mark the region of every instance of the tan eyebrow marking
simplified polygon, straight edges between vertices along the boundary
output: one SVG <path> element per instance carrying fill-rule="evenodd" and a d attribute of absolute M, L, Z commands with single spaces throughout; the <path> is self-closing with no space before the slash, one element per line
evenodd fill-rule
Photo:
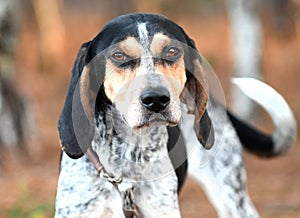
<path fill-rule="evenodd" d="M 150 50 L 153 55 L 156 56 L 161 54 L 163 49 L 168 45 L 170 44 L 171 40 L 169 37 L 161 33 L 154 34 L 152 42 L 150 46 Z"/>
<path fill-rule="evenodd" d="M 128 38 L 121 42 L 120 41 L 119 47 L 126 55 L 137 58 L 141 56 L 142 52 L 142 48 L 138 41 L 133 37 L 128 37 Z"/>

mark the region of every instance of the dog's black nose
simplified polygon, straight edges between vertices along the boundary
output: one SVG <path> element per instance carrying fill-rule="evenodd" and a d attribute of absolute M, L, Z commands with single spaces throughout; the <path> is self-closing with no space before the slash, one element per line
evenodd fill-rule
<path fill-rule="evenodd" d="M 157 113 L 163 110 L 167 107 L 170 102 L 170 95 L 168 91 L 165 88 L 161 87 L 158 87 L 154 88 L 148 89 L 143 92 L 142 93 L 139 100 L 142 105 L 149 110 L 154 112 Z"/>

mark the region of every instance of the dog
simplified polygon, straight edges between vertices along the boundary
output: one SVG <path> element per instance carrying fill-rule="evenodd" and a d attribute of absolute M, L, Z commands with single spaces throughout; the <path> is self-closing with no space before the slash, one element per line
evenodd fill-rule
<path fill-rule="evenodd" d="M 242 121 L 224 107 L 222 101 L 211 95 L 215 88 L 210 86 L 203 64 L 204 60 L 197 50 L 194 42 L 179 25 L 164 16 L 153 14 L 130 14 L 118 17 L 107 23 L 94 39 L 83 44 L 80 49 L 72 70 L 72 77 L 63 109 L 58 122 L 60 143 L 63 150 L 57 192 L 55 217 L 181 217 L 178 201 L 178 194 L 187 175 L 192 176 L 203 188 L 216 210 L 219 217 L 260 217 L 248 196 L 246 185 L 246 174 L 242 154 L 243 148 L 255 154 L 266 157 L 275 156 L 285 153 L 296 138 L 296 125 L 292 112 L 281 96 L 267 85 L 256 80 L 248 78 L 238 78 L 233 81 L 251 98 L 262 106 L 270 113 L 275 125 L 275 131 L 273 135 L 264 134 Z"/>

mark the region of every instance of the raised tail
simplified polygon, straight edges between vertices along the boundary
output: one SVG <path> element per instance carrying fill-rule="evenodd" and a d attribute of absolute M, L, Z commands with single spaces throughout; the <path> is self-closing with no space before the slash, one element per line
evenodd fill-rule
<path fill-rule="evenodd" d="M 247 150 L 259 156 L 270 157 L 277 156 L 286 152 L 292 145 L 296 138 L 297 130 L 296 122 L 292 111 L 282 96 L 271 87 L 262 82 L 252 78 L 233 78 L 232 82 L 240 88 L 244 94 L 264 108 L 271 118 L 275 127 L 275 132 L 271 135 L 264 134 L 248 124 L 242 121 L 231 113 L 232 112 L 227 111 L 229 117 L 232 122 L 243 145 Z"/>

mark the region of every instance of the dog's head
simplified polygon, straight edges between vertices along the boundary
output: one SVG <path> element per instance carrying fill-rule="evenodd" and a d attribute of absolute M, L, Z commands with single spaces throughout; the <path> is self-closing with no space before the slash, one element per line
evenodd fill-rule
<path fill-rule="evenodd" d="M 213 136 L 212 125 L 206 109 L 208 98 L 208 91 L 205 76 L 201 64 L 201 58 L 195 47 L 193 40 L 189 38 L 182 28 L 170 20 L 160 15 L 146 14 L 131 14 L 116 18 L 109 22 L 93 40 L 84 44 L 80 50 L 73 68 L 71 82 L 65 104 L 59 122 L 59 131 L 62 147 L 69 156 L 77 158 L 83 155 L 93 139 L 95 128 L 95 108 L 100 109 L 106 103 L 117 110 L 130 128 L 134 130 L 143 128 L 152 125 L 164 125 L 173 126 L 179 123 L 181 116 L 181 102 L 185 104 L 189 112 L 195 115 L 194 129 L 200 141 L 206 149 L 213 145 Z"/>

